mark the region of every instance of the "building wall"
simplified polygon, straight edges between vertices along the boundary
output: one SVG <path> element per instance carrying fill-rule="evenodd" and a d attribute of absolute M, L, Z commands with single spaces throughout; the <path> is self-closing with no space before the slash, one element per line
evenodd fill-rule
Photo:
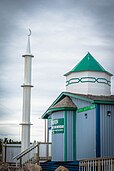
<path fill-rule="evenodd" d="M 61 134 L 52 134 L 52 161 L 64 161 L 64 133 L 59 133 Z M 54 118 L 55 119 L 64 118 L 64 111 L 57 111 L 59 112 L 54 112 L 51 116 L 53 121 Z"/>
<path fill-rule="evenodd" d="M 77 139 L 76 143 L 77 147 L 76 146 L 77 155 L 77 159 L 92 158 L 96 157 L 96 123 L 95 125 L 96 121 L 96 109 L 92 109 L 94 110 L 89 110 L 85 112 L 77 113 L 76 122 L 76 141 Z"/>
<path fill-rule="evenodd" d="M 64 154 L 64 160 L 71 161 L 75 161 L 76 159 L 76 111 L 65 111 L 66 116 L 63 117 L 67 119 L 64 120 L 66 120 L 66 124 L 64 124 L 66 130 L 66 134 L 64 131 L 64 136 L 66 141 L 64 142 L 64 146 L 66 146 L 66 149 L 63 150 L 67 152 L 65 153 Z"/>
<path fill-rule="evenodd" d="M 85 71 L 81 72 L 74 72 L 70 74 L 67 76 L 66 77 L 66 91 L 74 93 L 88 94 L 97 95 L 111 95 L 111 78 L 107 73 L 101 72 Z"/>
<path fill-rule="evenodd" d="M 97 109 L 95 108 L 92 110 L 88 110 L 84 112 L 79 112 L 81 113 L 76 112 L 76 155 L 77 159 L 91 158 L 96 157 L 97 154 L 98 156 L 99 144 L 96 144 L 97 138 L 99 138 L 99 136 L 100 135 L 96 134 L 96 130 L 100 128 L 97 126 L 96 125 Z M 77 109 L 87 107 L 85 106 L 90 106 L 93 105 L 89 102 L 82 100 L 74 98 L 72 98 L 72 100 L 77 107 Z M 85 114 L 87 114 L 87 120 L 85 115 Z"/>
<path fill-rule="evenodd" d="M 114 156 L 114 132 L 113 134 L 114 126 L 114 105 L 110 105 L 96 104 L 94 108 L 90 110 L 90 109 L 83 111 L 80 112 L 78 109 L 94 105 L 89 102 L 82 100 L 74 98 L 71 98 L 74 103 L 77 107 L 77 112 L 75 111 L 60 111 L 52 113 L 51 118 L 54 119 L 64 118 L 64 133 L 56 134 L 52 134 L 52 160 L 55 161 L 69 161 L 73 160 L 73 161 L 81 159 L 90 158 L 102 157 L 109 156 Z M 108 110 L 109 112 L 110 110 L 111 114 L 109 117 L 107 114 Z M 50 120 L 48 126 L 51 127 Z"/>
<path fill-rule="evenodd" d="M 49 115 L 47 122 L 47 142 L 52 142 L 52 135 L 51 124 L 51 120 L 52 120 L 50 116 Z"/>
<path fill-rule="evenodd" d="M 62 133 L 53 133 L 53 129 L 52 132 L 52 160 L 55 161 L 71 161 L 76 160 L 76 111 L 58 111 L 60 112 L 55 112 L 51 115 L 52 119 L 52 122 L 56 119 L 64 118 L 64 132 Z"/>
<path fill-rule="evenodd" d="M 114 105 L 100 105 L 100 142 L 101 144 L 100 149 L 101 153 L 101 157 L 108 156 L 114 156 Z M 109 117 L 107 114 L 108 111 L 111 111 L 111 115 Z"/>
<path fill-rule="evenodd" d="M 70 97 L 75 105 L 76 105 L 77 108 L 81 108 L 86 106 L 90 106 L 91 104 L 91 103 L 84 100 L 76 99 L 77 98 L 72 98 Z"/>
<path fill-rule="evenodd" d="M 77 111 L 60 111 L 52 113 L 51 118 L 54 119 L 64 118 L 65 120 L 65 113 L 66 115 L 67 125 L 65 126 L 65 122 L 64 125 L 64 133 L 62 134 L 53 134 L 52 132 L 52 160 L 55 161 L 65 161 L 65 160 L 69 161 L 79 159 L 92 157 L 96 157 L 96 109 L 92 109 L 94 110 L 89 110 L 84 112 L 78 113 L 75 112 Z M 73 102 L 75 103 L 78 108 L 82 108 L 86 106 L 90 106 L 93 105 L 89 102 L 83 100 L 75 99 L 77 98 L 72 98 Z M 66 126 L 67 128 L 67 133 L 65 133 L 65 128 Z M 87 119 L 85 119 L 85 112 L 87 115 Z M 50 122 L 48 125 L 50 130 Z M 58 150 L 59 148 L 59 152 Z"/>

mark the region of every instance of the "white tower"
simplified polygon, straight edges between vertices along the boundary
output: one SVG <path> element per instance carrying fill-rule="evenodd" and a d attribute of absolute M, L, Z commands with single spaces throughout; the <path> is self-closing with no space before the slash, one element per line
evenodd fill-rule
<path fill-rule="evenodd" d="M 66 78 L 66 91 L 68 92 L 80 94 L 88 94 L 101 96 L 100 95 L 106 96 L 110 96 L 111 94 L 111 78 L 112 74 L 105 70 L 96 60 L 89 52 L 72 70 L 65 74 Z"/>
<path fill-rule="evenodd" d="M 25 55 L 21 56 L 24 57 L 24 82 L 22 86 L 20 87 L 23 87 L 23 108 L 22 121 L 21 126 L 22 124 L 22 128 L 21 143 L 22 143 L 21 147 L 21 151 L 22 151 L 29 147 L 30 145 L 30 125 L 31 127 L 30 118 L 31 102 L 31 89 L 33 86 L 31 84 L 31 72 L 32 58 L 35 57 L 31 54 L 30 41 L 31 30 L 29 28 L 30 34 L 28 36 L 27 49 Z"/>

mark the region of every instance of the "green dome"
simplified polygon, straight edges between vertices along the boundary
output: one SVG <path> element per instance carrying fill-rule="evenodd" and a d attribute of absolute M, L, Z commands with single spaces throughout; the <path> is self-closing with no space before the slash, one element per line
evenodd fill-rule
<path fill-rule="evenodd" d="M 106 71 L 96 60 L 89 52 L 88 53 L 75 67 L 69 72 L 64 75 L 66 76 L 73 72 L 90 71 L 105 72 L 110 75 L 112 75 L 112 74 Z"/>

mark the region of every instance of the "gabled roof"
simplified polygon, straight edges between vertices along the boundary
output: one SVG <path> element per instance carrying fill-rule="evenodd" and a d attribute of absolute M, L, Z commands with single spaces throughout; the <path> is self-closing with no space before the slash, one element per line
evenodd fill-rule
<path fill-rule="evenodd" d="M 114 95 L 108 96 L 98 96 L 90 95 L 78 94 L 67 92 L 62 92 L 52 104 L 46 111 L 42 116 L 43 119 L 47 119 L 50 114 L 55 111 L 61 110 L 65 110 L 69 109 L 76 110 L 77 108 L 77 107 L 73 105 L 76 105 L 72 102 L 71 98 L 75 98 L 85 101 L 89 102 L 93 104 L 113 104 L 114 106 Z M 70 102 L 70 104 L 67 103 Z M 69 98 L 66 98 L 67 97 Z M 69 106 L 66 106 L 67 105 Z"/>
<path fill-rule="evenodd" d="M 65 96 L 62 100 L 58 102 L 53 106 L 52 105 L 51 109 L 60 108 L 76 108 L 76 106 L 72 101 L 69 96 Z"/>
<path fill-rule="evenodd" d="M 87 71 L 91 71 L 104 72 L 112 76 L 112 74 L 106 71 L 99 63 L 92 55 L 88 52 L 86 56 L 75 66 L 72 70 L 65 74 L 65 76 L 66 76 L 73 72 L 78 72 Z"/>
<path fill-rule="evenodd" d="M 76 106 L 73 102 L 69 96 L 63 96 L 65 95 L 62 96 L 60 95 L 48 109 L 44 114 L 42 117 L 43 118 L 48 118 L 49 115 L 54 112 L 59 111 L 65 111 L 68 110 L 66 111 L 70 110 L 74 111 L 75 110 L 76 112 L 77 107 Z"/>

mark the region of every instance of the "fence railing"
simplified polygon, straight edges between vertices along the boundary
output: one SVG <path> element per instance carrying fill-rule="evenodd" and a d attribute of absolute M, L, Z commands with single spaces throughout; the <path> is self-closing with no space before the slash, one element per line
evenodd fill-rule
<path fill-rule="evenodd" d="M 14 159 L 12 158 L 21 152 L 21 144 L 9 144 L 5 143 L 3 144 L 2 145 L 2 162 L 8 163 L 12 163 L 16 161 L 17 160 L 12 160 Z"/>
<path fill-rule="evenodd" d="M 53 143 L 48 142 L 50 143 L 46 142 L 48 143 L 38 142 L 36 143 L 35 143 L 25 150 L 14 157 L 12 158 L 15 159 L 16 159 L 16 164 L 17 164 L 19 160 L 20 162 L 19 161 L 20 165 L 21 165 L 28 162 L 38 162 L 42 160 L 47 160 L 45 161 L 50 160 L 51 160 L 51 144 Z"/>
<path fill-rule="evenodd" d="M 79 163 L 79 171 L 114 171 L 114 157 L 106 157 L 102 158 L 96 158 L 90 159 L 80 160 Z"/>

